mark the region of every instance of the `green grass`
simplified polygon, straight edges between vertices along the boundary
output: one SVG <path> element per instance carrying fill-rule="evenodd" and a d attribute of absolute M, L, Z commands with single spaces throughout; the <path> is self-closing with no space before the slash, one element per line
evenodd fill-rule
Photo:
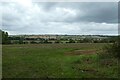
<path fill-rule="evenodd" d="M 118 77 L 117 73 L 118 67 L 117 69 L 117 64 L 114 63 L 114 65 L 110 66 L 102 64 L 102 62 L 97 54 L 87 55 L 67 55 L 64 53 L 76 50 L 98 50 L 102 48 L 105 44 L 96 44 L 82 43 L 80 44 L 31 44 L 13 45 L 3 45 L 3 51 L 2 55 L 3 62 L 2 66 L 3 70 L 3 78 L 48 78 L 89 78 L 116 78 Z M 114 62 L 118 61 L 114 59 Z"/>

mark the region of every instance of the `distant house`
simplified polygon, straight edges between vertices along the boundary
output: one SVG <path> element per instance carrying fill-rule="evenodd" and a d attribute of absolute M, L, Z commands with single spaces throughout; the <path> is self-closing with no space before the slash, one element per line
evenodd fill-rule
<path fill-rule="evenodd" d="M 99 41 L 109 38 L 105 36 L 93 35 L 10 35 L 12 36 L 9 36 L 14 38 L 15 36 L 16 39 L 11 40 L 11 43 L 19 43 L 21 37 L 23 41 L 23 43 L 29 43 L 27 44 L 34 43 L 69 43 L 71 39 L 72 40 L 74 41 L 72 42 L 78 43 L 82 42 L 86 42 L 87 39 L 87 42 L 101 42 Z"/>

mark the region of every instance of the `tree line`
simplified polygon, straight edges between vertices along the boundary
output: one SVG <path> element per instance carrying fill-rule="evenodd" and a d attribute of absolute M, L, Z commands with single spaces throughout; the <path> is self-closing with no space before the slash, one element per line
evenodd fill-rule
<path fill-rule="evenodd" d="M 46 43 L 52 43 L 53 40 L 55 44 L 56 43 L 114 43 L 116 41 L 117 37 L 115 36 L 110 37 L 103 39 L 98 40 L 93 38 L 84 38 L 80 40 L 68 39 L 64 38 L 52 40 L 50 39 L 46 39 L 34 38 L 36 39 L 32 38 L 25 38 L 21 36 L 8 36 L 8 32 L 7 32 L 0 30 L 1 36 L 2 36 L 1 39 L 2 37 L 1 41 L 2 39 L 1 43 L 4 44 L 25 44 L 29 43 L 25 41 L 30 41 L 31 44 Z"/>

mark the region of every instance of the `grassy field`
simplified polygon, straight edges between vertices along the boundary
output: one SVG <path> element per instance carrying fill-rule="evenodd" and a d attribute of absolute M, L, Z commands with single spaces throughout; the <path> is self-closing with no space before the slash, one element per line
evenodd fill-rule
<path fill-rule="evenodd" d="M 118 71 L 117 60 L 115 59 L 111 60 L 103 60 L 99 59 L 99 57 L 96 53 L 100 52 L 98 51 L 106 44 L 100 44 L 102 43 L 97 44 L 97 43 L 92 44 L 86 43 L 80 43 L 78 44 L 31 44 L 13 45 L 3 45 L 3 57 L 2 55 L 3 61 L 3 74 L 3 78 L 102 78 L 117 78 L 118 76 Z"/>

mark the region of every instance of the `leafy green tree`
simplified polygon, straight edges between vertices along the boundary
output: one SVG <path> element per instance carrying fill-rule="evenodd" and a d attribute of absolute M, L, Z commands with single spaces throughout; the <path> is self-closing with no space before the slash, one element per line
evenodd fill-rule
<path fill-rule="evenodd" d="M 90 38 L 85 38 L 80 42 L 87 43 L 93 42 L 92 41 L 92 39 Z"/>
<path fill-rule="evenodd" d="M 2 30 L 0 30 L 0 44 L 2 44 Z"/>
<path fill-rule="evenodd" d="M 56 40 L 55 43 L 60 43 L 60 40 Z"/>
<path fill-rule="evenodd" d="M 44 43 L 48 43 L 48 42 L 47 38 L 45 41 L 44 39 Z"/>
<path fill-rule="evenodd" d="M 10 42 L 9 38 L 8 37 L 8 33 L 4 31 L 0 30 L 0 34 L 2 34 L 2 44 L 9 44 Z"/>
<path fill-rule="evenodd" d="M 71 40 L 70 38 L 69 43 L 75 43 L 75 42 L 72 38 Z"/>
<path fill-rule="evenodd" d="M 23 43 L 24 38 L 22 36 L 19 40 L 19 44 L 23 44 L 24 42 Z"/>

